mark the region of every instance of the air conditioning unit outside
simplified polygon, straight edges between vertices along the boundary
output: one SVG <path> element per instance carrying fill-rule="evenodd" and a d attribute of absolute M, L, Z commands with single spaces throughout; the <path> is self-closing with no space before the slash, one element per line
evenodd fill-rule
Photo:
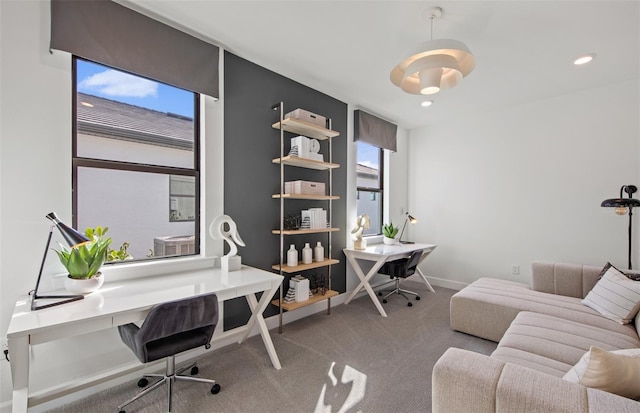
<path fill-rule="evenodd" d="M 154 256 L 175 256 L 195 254 L 195 236 L 177 236 L 155 237 L 154 240 Z"/>

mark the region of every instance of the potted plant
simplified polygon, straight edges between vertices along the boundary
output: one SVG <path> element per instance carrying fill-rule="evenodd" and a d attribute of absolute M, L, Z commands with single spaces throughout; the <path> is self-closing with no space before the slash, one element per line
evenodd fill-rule
<path fill-rule="evenodd" d="M 394 226 L 393 223 L 391 223 L 383 225 L 383 233 L 384 237 L 383 240 L 384 244 L 391 245 L 396 244 L 395 236 L 396 236 L 399 231 L 399 227 Z"/>
<path fill-rule="evenodd" d="M 68 274 L 65 280 L 65 288 L 71 292 L 78 294 L 84 294 L 92 292 L 100 288 L 104 280 L 99 270 L 107 258 L 107 252 L 112 241 L 110 237 L 104 236 L 108 228 L 97 227 L 85 229 L 85 234 L 90 240 L 86 242 L 68 249 L 61 245 L 61 250 L 54 250 L 67 270 Z"/>

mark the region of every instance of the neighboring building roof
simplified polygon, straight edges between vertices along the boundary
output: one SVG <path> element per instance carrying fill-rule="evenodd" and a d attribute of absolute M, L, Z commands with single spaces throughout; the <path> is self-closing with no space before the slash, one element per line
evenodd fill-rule
<path fill-rule="evenodd" d="M 357 175 L 364 176 L 378 177 L 379 175 L 379 170 L 376 168 L 374 168 L 357 163 Z"/>
<path fill-rule="evenodd" d="M 193 150 L 194 130 L 194 124 L 193 119 L 184 116 L 152 110 L 83 93 L 77 93 L 77 127 L 79 132 L 94 135 L 182 149 Z M 83 105 L 83 102 L 91 106 Z"/>

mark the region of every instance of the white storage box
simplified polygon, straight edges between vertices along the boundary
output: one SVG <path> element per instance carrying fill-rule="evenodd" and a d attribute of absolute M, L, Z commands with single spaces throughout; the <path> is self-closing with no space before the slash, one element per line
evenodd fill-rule
<path fill-rule="evenodd" d="M 284 119 L 288 119 L 290 118 L 299 120 L 317 125 L 323 128 L 327 127 L 326 126 L 326 117 L 321 116 L 305 110 L 299 108 L 295 110 L 286 114 Z"/>
<path fill-rule="evenodd" d="M 325 195 L 325 184 L 320 182 L 316 182 L 297 180 L 299 181 L 295 181 L 285 182 L 285 194 L 294 194 L 317 195 Z"/>

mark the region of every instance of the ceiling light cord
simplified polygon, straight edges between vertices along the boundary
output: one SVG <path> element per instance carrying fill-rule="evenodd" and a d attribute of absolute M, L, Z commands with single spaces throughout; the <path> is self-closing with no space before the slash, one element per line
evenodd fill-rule
<path fill-rule="evenodd" d="M 435 16 L 432 14 L 430 18 L 430 40 L 433 40 L 433 28 L 434 20 Z"/>

